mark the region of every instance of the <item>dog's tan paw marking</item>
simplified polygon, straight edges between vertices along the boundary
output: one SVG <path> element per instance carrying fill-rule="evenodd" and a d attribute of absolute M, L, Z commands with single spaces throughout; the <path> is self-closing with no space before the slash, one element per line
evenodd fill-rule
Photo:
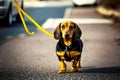
<path fill-rule="evenodd" d="M 81 65 L 79 64 L 76 65 L 78 66 L 76 67 L 81 68 Z"/>
<path fill-rule="evenodd" d="M 78 72 L 78 69 L 77 68 L 73 68 L 72 67 L 71 72 Z"/>
<path fill-rule="evenodd" d="M 60 74 L 61 73 L 65 73 L 67 71 L 65 70 L 59 70 L 58 73 Z"/>

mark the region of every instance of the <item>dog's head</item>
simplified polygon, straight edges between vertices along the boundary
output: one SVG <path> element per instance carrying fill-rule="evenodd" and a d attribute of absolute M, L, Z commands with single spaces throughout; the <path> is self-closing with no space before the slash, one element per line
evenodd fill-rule
<path fill-rule="evenodd" d="M 68 39 L 72 39 L 74 36 L 75 39 L 79 39 L 80 38 L 82 33 L 80 29 L 77 24 L 71 21 L 64 21 L 60 23 L 57 27 L 54 32 L 54 38 L 57 39 L 65 38 Z"/>

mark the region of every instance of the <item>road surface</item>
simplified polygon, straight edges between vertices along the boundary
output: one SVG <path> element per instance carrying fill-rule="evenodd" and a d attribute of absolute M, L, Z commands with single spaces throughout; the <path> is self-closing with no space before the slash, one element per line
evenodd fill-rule
<path fill-rule="evenodd" d="M 82 39 L 84 44 L 82 56 L 81 60 L 81 64 L 82 68 L 80 68 L 78 72 L 72 73 L 70 71 L 70 67 L 68 62 L 68 69 L 66 73 L 62 74 L 58 74 L 57 72 L 59 68 L 59 65 L 57 57 L 55 54 L 55 48 L 57 41 L 57 40 L 50 38 L 40 31 L 36 31 L 35 35 L 31 36 L 19 37 L 20 36 L 13 37 L 15 38 L 5 40 L 0 46 L 0 80 L 120 80 L 120 59 L 119 61 L 120 55 L 120 46 L 117 44 L 116 39 L 120 37 L 120 33 L 112 26 L 112 21 L 105 19 L 98 14 L 96 13 L 95 8 L 83 8 L 79 7 L 81 8 L 70 8 L 65 14 L 64 18 L 48 18 L 43 25 L 44 28 L 52 34 L 57 24 L 62 20 L 69 19 L 74 21 L 78 24 L 81 29 L 83 34 L 81 39 Z M 46 27 L 47 24 L 50 27 Z M 32 26 L 30 23 L 28 24 Z"/>

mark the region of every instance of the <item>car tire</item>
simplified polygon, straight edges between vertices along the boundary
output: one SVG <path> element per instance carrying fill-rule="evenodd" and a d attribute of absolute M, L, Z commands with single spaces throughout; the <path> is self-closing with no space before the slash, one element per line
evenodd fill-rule
<path fill-rule="evenodd" d="M 6 26 L 8 26 L 12 25 L 12 19 L 13 21 L 12 15 L 11 6 L 9 10 L 10 11 L 8 11 L 6 16 L 4 20 Z"/>
<path fill-rule="evenodd" d="M 16 15 L 16 22 L 21 22 L 21 19 L 19 13 Z M 24 9 L 24 3 L 22 1 L 21 8 Z"/>
<path fill-rule="evenodd" d="M 97 2 L 92 5 L 95 7 L 98 5 Z"/>
<path fill-rule="evenodd" d="M 78 5 L 74 3 L 73 4 L 74 7 L 78 7 Z"/>

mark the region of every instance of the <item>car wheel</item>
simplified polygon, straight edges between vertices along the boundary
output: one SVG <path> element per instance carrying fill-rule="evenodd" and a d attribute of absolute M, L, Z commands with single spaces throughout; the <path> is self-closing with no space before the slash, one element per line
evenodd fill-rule
<path fill-rule="evenodd" d="M 16 22 L 21 22 L 21 19 L 19 13 L 16 15 Z M 24 3 L 22 1 L 21 8 L 24 9 Z"/>
<path fill-rule="evenodd" d="M 74 3 L 73 4 L 74 7 L 78 7 L 78 5 Z"/>
<path fill-rule="evenodd" d="M 95 7 L 98 5 L 97 2 L 92 5 Z"/>
<path fill-rule="evenodd" d="M 4 20 L 5 21 L 5 25 L 9 26 L 12 25 L 12 13 L 11 9 L 10 9 L 7 14 Z"/>

